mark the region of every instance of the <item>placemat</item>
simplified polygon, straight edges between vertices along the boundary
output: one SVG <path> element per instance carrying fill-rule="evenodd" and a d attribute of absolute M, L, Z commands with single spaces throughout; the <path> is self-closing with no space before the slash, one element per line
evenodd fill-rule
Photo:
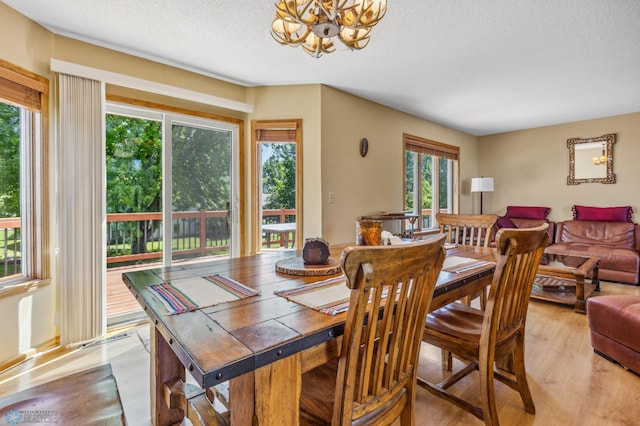
<path fill-rule="evenodd" d="M 331 316 L 347 311 L 349 307 L 351 289 L 346 286 L 346 277 L 342 276 L 340 277 L 332 278 L 292 289 L 273 292 L 277 295 L 297 303 Z M 388 293 L 388 287 L 384 287 L 382 298 L 386 298 Z"/>
<path fill-rule="evenodd" d="M 457 256 L 451 256 L 445 258 L 442 270 L 447 272 L 456 273 L 460 273 L 465 272 L 469 270 L 483 266 L 492 265 L 496 263 L 482 260 Z"/>
<path fill-rule="evenodd" d="M 258 295 L 258 292 L 222 275 L 217 274 L 208 276 L 178 279 L 151 286 L 147 288 L 167 309 L 168 314 L 178 314 L 202 308 Z"/>
<path fill-rule="evenodd" d="M 279 296 L 329 315 L 335 315 L 348 310 L 350 295 L 350 290 L 346 285 L 346 276 L 341 276 L 328 279 L 311 284 L 286 290 L 276 291 L 275 294 Z"/>

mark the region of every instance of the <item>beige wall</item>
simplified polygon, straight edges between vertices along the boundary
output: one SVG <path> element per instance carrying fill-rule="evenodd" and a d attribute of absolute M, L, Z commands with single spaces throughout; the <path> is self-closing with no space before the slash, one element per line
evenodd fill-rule
<path fill-rule="evenodd" d="M 151 61 L 60 36 L 56 36 L 53 58 L 126 75 L 183 88 L 240 102 L 246 102 L 246 88 L 238 85 L 218 80 Z"/>
<path fill-rule="evenodd" d="M 53 51 L 54 37 L 50 32 L 2 3 L 0 3 L 0 37 L 3 41 L 0 45 L 0 58 L 47 78 L 51 78 L 49 60 Z"/>
<path fill-rule="evenodd" d="M 403 155 L 402 134 L 406 133 L 460 147 L 461 151 L 460 172 L 461 187 L 460 212 L 471 213 L 472 206 L 469 191 L 469 181 L 476 173 L 476 138 L 468 134 L 450 129 L 348 94 L 323 85 L 322 90 L 321 160 L 322 164 L 322 237 L 332 244 L 353 242 L 355 237 L 355 222 L 360 216 L 385 211 L 401 211 L 403 207 L 403 178 L 402 173 Z M 369 153 L 363 159 L 359 153 L 359 142 L 366 137 L 369 142 Z M 336 202 L 329 204 L 329 192 L 334 192 Z"/>
<path fill-rule="evenodd" d="M 630 205 L 634 208 L 636 221 L 640 220 L 638 192 L 640 185 L 640 168 L 637 163 L 640 156 L 640 112 L 618 116 L 577 122 L 482 137 L 478 138 L 478 174 L 495 177 L 495 192 L 484 195 L 484 211 L 503 214 L 507 205 L 535 205 L 552 207 L 550 218 L 555 221 L 572 219 L 571 206 L 575 204 L 605 207 L 609 206 Z M 569 151 L 566 143 L 567 139 L 596 137 L 615 132 L 617 140 L 613 147 L 614 157 L 613 170 L 616 176 L 616 184 L 591 183 L 575 185 L 567 185 Z"/>
<path fill-rule="evenodd" d="M 54 320 L 57 309 L 57 285 L 53 283 L 32 292 L 0 298 L 0 321 L 3 325 L 0 334 L 0 363 L 12 359 L 20 354 L 20 344 L 24 352 L 54 339 L 57 334 L 57 330 Z M 3 3 L 0 3 L 0 39 L 5 40 L 0 46 L 0 58 L 49 79 L 53 78 L 48 67 L 53 48 L 53 36 L 45 29 L 20 15 Z"/>
<path fill-rule="evenodd" d="M 302 119 L 302 167 L 303 201 L 302 228 L 303 238 L 322 234 L 321 184 L 320 143 L 320 124 L 321 120 L 320 107 L 320 85 L 299 85 L 297 86 L 259 87 L 248 89 L 248 101 L 254 105 L 254 112 L 248 116 L 251 120 L 290 119 Z M 247 120 L 247 161 L 251 152 L 250 121 Z M 250 219 L 251 200 L 247 200 L 245 208 L 246 217 Z M 251 184 L 250 168 L 246 168 L 247 183 Z M 247 233 L 250 237 L 251 226 Z"/>

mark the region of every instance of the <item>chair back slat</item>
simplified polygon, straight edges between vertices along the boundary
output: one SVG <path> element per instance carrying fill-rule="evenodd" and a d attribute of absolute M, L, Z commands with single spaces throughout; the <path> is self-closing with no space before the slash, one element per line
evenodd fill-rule
<path fill-rule="evenodd" d="M 441 233 L 447 235 L 447 243 L 453 243 L 481 247 L 488 247 L 490 240 L 491 230 L 497 219 L 497 215 L 487 214 L 476 215 L 436 213 L 436 219 Z"/>
<path fill-rule="evenodd" d="M 416 368 L 424 325 L 438 275 L 442 267 L 445 255 L 443 248 L 445 237 L 441 235 L 426 241 L 392 246 L 359 246 L 349 247 L 343 251 L 341 261 L 351 293 L 338 369 L 333 425 L 350 425 L 353 420 L 376 421 L 390 413 L 400 413 L 393 405 L 406 404 L 408 398 L 415 404 Z"/>

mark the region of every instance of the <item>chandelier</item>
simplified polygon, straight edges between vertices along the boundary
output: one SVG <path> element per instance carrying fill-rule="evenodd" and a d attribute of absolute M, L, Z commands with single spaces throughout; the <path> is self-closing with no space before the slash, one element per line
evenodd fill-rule
<path fill-rule="evenodd" d="M 603 143 L 602 148 L 602 152 L 600 157 L 597 156 L 592 159 L 594 165 L 602 165 L 606 164 L 607 158 L 605 154 L 605 146 Z"/>
<path fill-rule="evenodd" d="M 278 43 L 295 47 L 300 46 L 313 57 L 320 58 L 323 54 L 334 52 L 336 48 L 334 42 L 334 36 L 350 50 L 360 50 L 368 44 L 370 31 L 383 17 L 386 12 L 386 0 L 280 0 L 276 5 L 276 16 L 272 24 L 271 34 Z"/>

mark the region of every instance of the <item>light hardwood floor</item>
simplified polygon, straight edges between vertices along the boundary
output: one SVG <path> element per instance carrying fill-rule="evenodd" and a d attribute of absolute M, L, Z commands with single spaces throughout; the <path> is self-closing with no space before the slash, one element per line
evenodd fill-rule
<path fill-rule="evenodd" d="M 529 381 L 536 406 L 536 415 L 525 413 L 518 394 L 500 383 L 496 383 L 496 396 L 501 424 L 506 425 L 640 425 L 640 377 L 594 354 L 589 341 L 589 333 L 586 315 L 577 314 L 570 308 L 532 300 L 529 306 L 526 342 L 526 361 Z M 110 362 L 117 380 L 128 422 L 134 426 L 150 424 L 149 405 L 149 356 L 139 336 L 138 329 L 148 328 L 148 324 L 111 333 L 113 337 L 102 343 L 75 350 L 57 350 L 38 356 L 0 374 L 0 396 L 33 386 L 66 374 L 104 363 Z M 426 390 L 419 387 L 417 397 L 417 425 L 442 425 L 483 424 L 478 419 L 458 408 L 429 394 Z M 418 374 L 435 381 L 441 376 L 439 350 L 423 344 Z M 603 283 L 601 294 L 640 294 L 640 287 L 608 283 Z M 477 375 L 472 375 L 453 388 L 470 396 L 477 395 Z"/>

